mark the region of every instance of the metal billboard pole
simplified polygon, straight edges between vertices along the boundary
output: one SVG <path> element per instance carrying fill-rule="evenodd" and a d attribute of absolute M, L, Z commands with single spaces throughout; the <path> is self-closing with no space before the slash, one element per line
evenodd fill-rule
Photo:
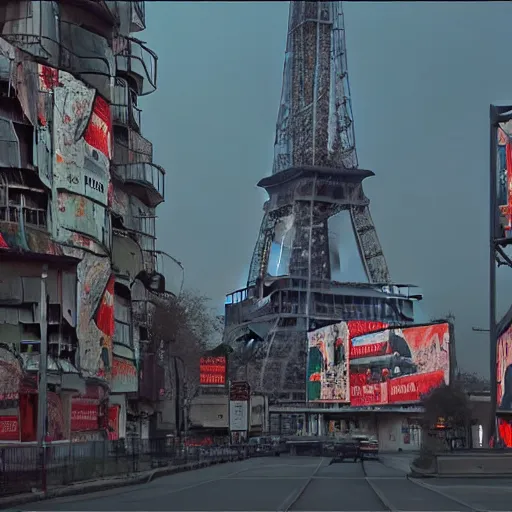
<path fill-rule="evenodd" d="M 497 346 L 498 338 L 497 333 L 496 310 L 496 267 L 497 251 L 503 252 L 501 247 L 511 244 L 512 240 L 504 239 L 499 236 L 499 225 L 497 187 L 497 168 L 498 132 L 499 124 L 512 120 L 512 106 L 498 106 L 491 104 L 489 113 L 490 119 L 489 192 L 489 307 L 490 378 L 491 392 L 491 408 L 489 422 L 489 438 L 494 437 L 494 447 L 498 447 L 499 433 L 496 427 L 497 395 Z M 507 171 L 512 172 L 512 169 Z"/>
<path fill-rule="evenodd" d="M 47 339 L 47 295 L 46 280 L 48 273 L 48 266 L 43 264 L 41 279 L 40 316 L 40 347 L 39 370 L 38 393 L 37 435 L 37 441 L 40 455 L 42 482 L 42 490 L 46 493 L 46 447 L 47 413 Z"/>

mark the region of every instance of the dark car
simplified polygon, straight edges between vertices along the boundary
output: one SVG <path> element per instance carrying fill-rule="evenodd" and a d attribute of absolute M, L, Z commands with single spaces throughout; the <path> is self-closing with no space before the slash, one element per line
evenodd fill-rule
<path fill-rule="evenodd" d="M 361 459 L 360 445 L 358 441 L 350 440 L 338 442 L 334 444 L 334 456 L 330 463 L 342 462 L 346 459 L 352 459 L 354 463 Z"/>
<path fill-rule="evenodd" d="M 361 458 L 361 460 L 368 458 L 378 458 L 379 452 L 379 445 L 377 439 L 362 435 L 353 437 L 354 441 L 359 443 L 359 447 Z"/>

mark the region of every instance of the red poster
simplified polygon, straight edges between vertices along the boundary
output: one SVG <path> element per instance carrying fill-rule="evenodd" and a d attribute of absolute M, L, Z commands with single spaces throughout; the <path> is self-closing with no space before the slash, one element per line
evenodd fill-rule
<path fill-rule="evenodd" d="M 102 153 L 110 160 L 112 157 L 112 123 L 110 107 L 108 103 L 100 96 L 96 96 L 93 108 L 93 112 L 85 133 L 84 138 L 88 144 Z"/>
<path fill-rule="evenodd" d="M 114 297 L 115 275 L 112 274 L 107 284 L 99 307 L 96 316 L 96 324 L 101 331 L 107 336 L 112 337 L 114 334 L 115 327 L 114 314 Z"/>
<path fill-rule="evenodd" d="M 426 394 L 432 389 L 441 385 L 444 381 L 445 375 L 443 370 L 439 370 L 433 372 L 402 377 L 393 379 L 388 382 L 388 397 L 389 403 L 400 403 L 415 402 L 421 400 L 421 396 Z"/>
<path fill-rule="evenodd" d="M 88 403 L 72 402 L 71 419 L 71 431 L 74 432 L 97 430 L 99 429 L 98 412 L 98 405 Z"/>
<path fill-rule="evenodd" d="M 108 423 L 109 429 L 108 436 L 109 440 L 119 440 L 119 417 L 120 405 L 109 406 L 108 413 Z"/>
<path fill-rule="evenodd" d="M 19 421 L 17 416 L 0 416 L 0 440 L 5 441 L 19 441 L 20 432 L 19 429 Z"/>
<path fill-rule="evenodd" d="M 432 389 L 449 382 L 450 366 L 450 329 L 448 323 L 437 323 L 427 325 L 385 329 L 351 339 L 349 368 L 350 376 L 350 401 L 352 406 L 410 403 L 418 402 Z"/>

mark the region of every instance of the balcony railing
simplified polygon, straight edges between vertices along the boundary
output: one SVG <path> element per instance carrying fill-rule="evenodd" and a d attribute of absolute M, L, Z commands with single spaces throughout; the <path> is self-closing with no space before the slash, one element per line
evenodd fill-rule
<path fill-rule="evenodd" d="M 132 185 L 130 193 L 134 195 L 147 205 L 151 207 L 155 207 L 159 204 L 164 201 L 165 183 L 165 172 L 163 168 L 152 163 L 145 162 L 139 163 L 115 165 L 114 172 L 117 178 L 127 184 Z"/>
<path fill-rule="evenodd" d="M 132 216 L 130 215 L 123 218 L 123 224 L 126 229 L 135 233 L 141 235 L 155 239 L 156 237 L 156 216 Z"/>
<path fill-rule="evenodd" d="M 151 142 L 135 131 L 131 129 L 127 129 L 127 137 L 125 137 L 126 130 L 116 130 L 114 134 L 114 151 L 113 162 L 117 165 L 126 165 L 140 163 L 152 163 L 153 157 L 153 146 Z"/>
<path fill-rule="evenodd" d="M 164 277 L 165 284 L 164 286 L 166 292 L 172 294 L 177 297 L 181 294 L 184 282 L 184 268 L 180 262 L 168 254 L 162 251 L 146 251 L 154 262 L 154 268 L 156 272 Z"/>
<path fill-rule="evenodd" d="M 46 65 L 67 71 L 78 77 L 94 88 L 109 101 L 111 92 L 110 81 L 111 77 L 115 75 L 116 63 L 112 50 L 107 39 L 73 23 L 61 20 L 56 24 L 53 3 L 38 0 L 17 5 L 12 5 L 7 9 L 6 20 L 2 30 L 1 37 L 22 50 L 43 60 Z"/>
<path fill-rule="evenodd" d="M 47 212 L 45 209 L 16 206 L 0 206 L 0 222 L 6 222 L 19 223 L 22 217 L 25 226 L 32 227 L 36 227 L 40 229 L 46 230 L 47 226 Z"/>
<path fill-rule="evenodd" d="M 117 69 L 117 73 L 125 73 L 131 75 L 137 84 L 137 94 L 141 96 L 149 94 L 155 91 L 157 87 L 157 56 L 153 51 L 144 46 L 142 42 L 136 39 L 128 37 L 118 36 L 113 42 L 114 55 L 116 59 Z"/>
<path fill-rule="evenodd" d="M 130 90 L 127 81 L 121 78 L 116 77 L 112 95 L 111 108 L 113 123 L 118 124 L 139 130 L 141 129 L 141 110 L 136 106 L 132 100 L 132 94 L 136 94 Z"/>

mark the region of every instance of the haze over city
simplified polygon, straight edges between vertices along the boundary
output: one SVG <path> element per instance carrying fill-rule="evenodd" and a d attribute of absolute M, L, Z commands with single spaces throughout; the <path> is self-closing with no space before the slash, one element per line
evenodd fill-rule
<path fill-rule="evenodd" d="M 511 39 L 509 23 L 512 7 L 508 2 L 482 3 L 346 3 L 347 48 L 359 165 L 377 173 L 364 184 L 375 223 L 394 282 L 418 284 L 425 295 L 419 307 L 418 321 L 441 317 L 452 311 L 456 318 L 457 359 L 461 368 L 487 375 L 488 334 L 472 332 L 472 327 L 488 327 L 488 109 L 491 102 L 511 98 L 512 69 L 506 66 Z M 167 200 L 159 212 L 159 246 L 184 262 L 187 286 L 208 295 L 221 313 L 225 293 L 244 286 L 266 195 L 254 185 L 271 171 L 276 119 L 280 98 L 288 3 L 212 3 L 156 2 L 147 4 L 148 30 L 143 34 L 158 54 L 160 93 L 141 100 L 145 113 L 144 130 L 155 143 L 156 156 L 168 170 Z M 510 282 L 509 271 L 499 271 L 501 298 L 499 316 L 508 308 L 505 289 Z"/>

